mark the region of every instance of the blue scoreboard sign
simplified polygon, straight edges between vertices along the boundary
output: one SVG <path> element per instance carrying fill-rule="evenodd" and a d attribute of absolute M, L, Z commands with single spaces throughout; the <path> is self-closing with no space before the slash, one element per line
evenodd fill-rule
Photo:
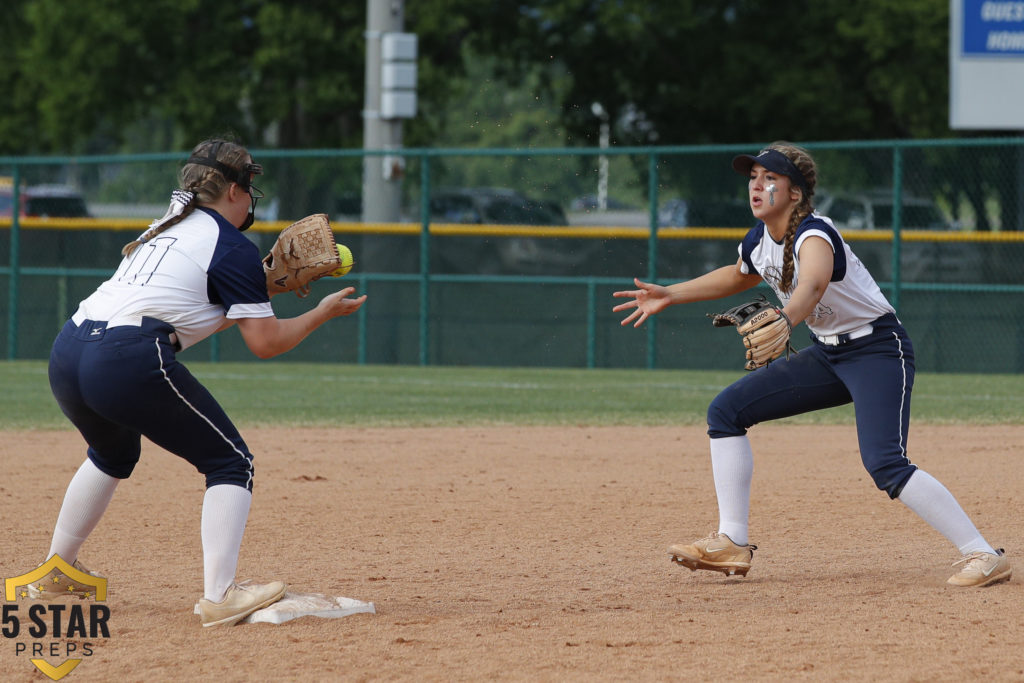
<path fill-rule="evenodd" d="M 950 128 L 955 129 L 1024 131 L 1024 0 L 950 0 L 949 61 L 950 108 L 949 112 Z"/>
<path fill-rule="evenodd" d="M 963 0 L 962 47 L 962 55 L 967 56 L 994 56 L 1009 55 L 1024 56 L 1024 1 L 975 0 Z"/>

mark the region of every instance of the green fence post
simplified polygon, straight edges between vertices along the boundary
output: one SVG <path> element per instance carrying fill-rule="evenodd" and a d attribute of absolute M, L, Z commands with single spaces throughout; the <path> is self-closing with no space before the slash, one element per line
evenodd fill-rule
<path fill-rule="evenodd" d="M 649 157 L 649 214 L 648 267 L 647 280 L 652 283 L 656 282 L 657 276 L 658 228 L 658 173 L 657 169 L 658 157 L 657 152 L 651 151 Z M 656 321 L 654 317 L 647 319 L 647 369 L 653 369 L 657 366 L 656 345 Z"/>
<path fill-rule="evenodd" d="M 362 306 L 357 313 L 357 320 L 358 324 L 357 333 L 358 337 L 357 342 L 357 364 L 361 365 L 365 365 L 367 361 L 367 342 L 368 338 L 367 321 L 367 306 Z M 365 274 L 359 274 L 357 280 L 359 288 L 357 295 L 362 295 L 367 293 L 367 278 Z"/>
<path fill-rule="evenodd" d="M 893 278 L 892 303 L 898 314 L 900 308 L 901 280 L 901 207 L 902 185 L 902 164 L 903 158 L 901 146 L 895 145 L 893 151 L 893 202 L 892 225 L 892 270 Z"/>
<path fill-rule="evenodd" d="M 10 268 L 9 285 L 8 331 L 7 354 L 8 360 L 14 360 L 17 355 L 18 307 L 20 240 L 20 167 L 15 163 L 12 172 L 12 217 L 9 264 Z"/>
<path fill-rule="evenodd" d="M 55 328 L 59 330 L 62 328 L 68 317 L 68 293 L 69 279 L 66 274 L 61 274 L 56 279 L 57 294 L 55 316 Z"/>
<path fill-rule="evenodd" d="M 587 337 L 586 360 L 586 368 L 595 368 L 596 348 L 596 279 L 590 276 L 587 280 L 586 292 L 587 290 L 587 326 L 586 331 Z"/>
<path fill-rule="evenodd" d="M 429 319 L 430 289 L 430 217 L 429 206 L 430 184 L 430 154 L 424 153 L 421 162 L 421 200 L 420 204 L 421 220 L 420 247 L 420 285 L 419 330 L 419 364 L 424 366 L 429 364 L 429 345 L 430 340 Z"/>

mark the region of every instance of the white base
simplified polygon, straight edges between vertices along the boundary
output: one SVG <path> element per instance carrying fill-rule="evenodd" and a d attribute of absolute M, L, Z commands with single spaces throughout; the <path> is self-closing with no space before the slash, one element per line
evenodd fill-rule
<path fill-rule="evenodd" d="M 322 594 L 286 592 L 282 599 L 267 607 L 253 613 L 239 623 L 266 623 L 279 624 L 299 617 L 310 616 L 325 618 L 339 618 L 358 613 L 375 613 L 375 604 L 344 597 L 330 598 Z M 198 602 L 195 606 L 195 613 L 199 614 Z"/>

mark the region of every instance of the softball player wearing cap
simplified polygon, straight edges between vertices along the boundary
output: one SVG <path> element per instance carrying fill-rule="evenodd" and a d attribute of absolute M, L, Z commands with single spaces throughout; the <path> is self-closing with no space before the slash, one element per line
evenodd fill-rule
<path fill-rule="evenodd" d="M 174 191 L 168 213 L 123 249 L 123 260 L 114 275 L 83 301 L 54 341 L 49 364 L 50 385 L 61 408 L 88 443 L 87 457 L 71 481 L 58 516 L 48 557 L 56 554 L 86 572 L 78 560 L 79 550 L 105 511 L 119 482 L 129 477 L 140 456 L 141 435 L 191 463 L 207 479 L 201 519 L 205 593 L 199 603 L 203 626 L 229 625 L 284 596 L 285 584 L 279 581 L 266 584 L 234 583 L 238 556 L 252 497 L 254 459 L 242 437 L 214 398 L 177 359 L 177 353 L 236 323 L 249 350 L 262 359 L 291 350 L 323 322 L 358 311 L 366 297 L 350 298 L 352 287 L 328 295 L 314 308 L 292 319 L 278 319 L 273 312 L 258 248 L 241 233 L 251 225 L 259 192 L 251 180 L 262 171 L 244 147 L 231 141 L 213 139 L 198 144 L 180 172 L 180 190 Z M 35 587 L 38 598 L 75 589 L 58 579 Z"/>
<path fill-rule="evenodd" d="M 957 586 L 985 586 L 1010 579 L 1012 569 L 1006 556 L 987 542 L 946 487 L 910 461 L 906 450 L 915 367 L 913 347 L 905 329 L 870 274 L 844 241 L 829 218 L 814 213 L 812 203 L 817 176 L 815 163 L 805 149 L 777 141 L 755 155 L 738 155 L 731 164 L 737 172 L 748 177 L 749 203 L 757 224 L 740 243 L 738 261 L 694 279 L 665 287 L 635 280 L 638 289 L 613 293 L 615 297 L 631 299 L 614 307 L 614 312 L 632 310 L 622 323 L 636 326 L 671 305 L 721 298 L 745 291 L 764 281 L 775 291 L 789 320 L 806 322 L 814 344 L 794 355 L 753 371 L 722 391 L 710 404 L 707 416 L 712 466 L 719 509 L 719 531 L 687 545 L 670 546 L 671 558 L 686 567 L 746 576 L 756 547 L 747 541 L 753 456 L 746 432 L 754 424 L 854 402 L 856 410 L 857 433 L 862 462 L 878 488 L 907 506 L 948 539 L 963 555 L 954 565 L 960 568 L 947 582 Z"/>

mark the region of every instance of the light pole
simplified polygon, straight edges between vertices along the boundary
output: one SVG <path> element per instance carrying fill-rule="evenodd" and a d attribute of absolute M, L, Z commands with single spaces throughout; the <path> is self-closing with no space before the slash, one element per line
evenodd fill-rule
<path fill-rule="evenodd" d="M 608 157 L 604 154 L 599 155 L 597 200 L 598 210 L 605 211 L 608 207 Z M 610 143 L 610 129 L 608 113 L 599 102 L 593 102 L 591 108 L 594 115 L 600 119 L 599 145 L 602 150 L 607 149 Z"/>

